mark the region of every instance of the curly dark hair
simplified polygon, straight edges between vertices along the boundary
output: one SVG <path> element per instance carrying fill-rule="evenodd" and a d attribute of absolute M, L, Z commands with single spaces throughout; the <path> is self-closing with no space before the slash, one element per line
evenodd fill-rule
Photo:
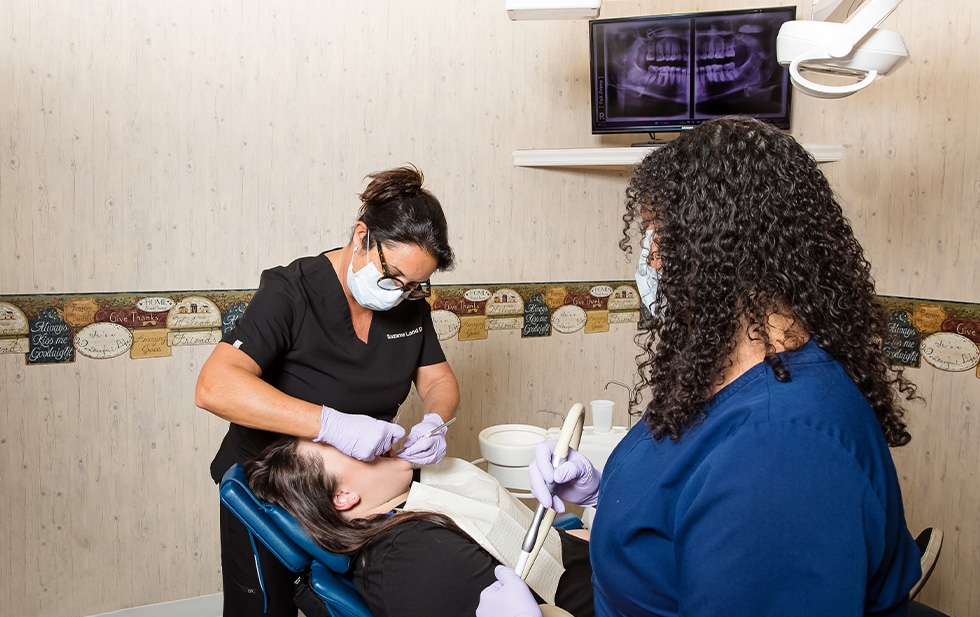
<path fill-rule="evenodd" d="M 789 369 L 780 360 L 767 334 L 767 317 L 775 312 L 788 317 L 841 365 L 872 406 L 890 446 L 903 446 L 909 441 L 900 394 L 910 400 L 918 398 L 915 387 L 879 347 L 887 332 L 886 314 L 877 300 L 869 263 L 827 181 L 808 152 L 791 137 L 767 124 L 745 117 L 726 117 L 707 122 L 644 157 L 627 189 L 621 249 L 630 254 L 632 230 L 654 229 L 655 255 L 659 256 L 661 277 L 648 332 L 637 334 L 639 372 L 631 407 L 638 411 L 642 391 L 649 387 L 652 396 L 642 415 L 654 438 L 679 440 L 684 432 L 705 419 L 705 409 L 729 366 L 742 327 L 750 339 L 766 343 L 766 359 L 778 380 L 790 381 Z M 787 338 L 786 348 L 798 347 L 804 341 Z"/>

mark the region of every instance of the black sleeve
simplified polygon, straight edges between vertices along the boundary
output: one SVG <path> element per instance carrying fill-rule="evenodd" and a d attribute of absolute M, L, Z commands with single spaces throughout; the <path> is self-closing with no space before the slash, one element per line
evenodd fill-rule
<path fill-rule="evenodd" d="M 589 554 L 589 542 L 559 529 L 558 533 L 561 540 L 562 554 L 562 559 L 565 570 L 561 576 L 556 593 L 555 604 L 577 617 L 595 617 L 594 594 L 592 583 L 592 569 Z"/>
<path fill-rule="evenodd" d="M 284 268 L 272 268 L 262 273 L 259 287 L 242 316 L 221 341 L 233 345 L 251 357 L 264 372 L 292 346 L 293 334 L 298 328 L 305 313 L 306 306 L 303 294 L 294 275 Z"/>
<path fill-rule="evenodd" d="M 480 592 L 496 581 L 494 569 L 498 562 L 472 540 L 440 526 L 424 521 L 412 521 L 400 525 L 369 545 L 355 560 L 354 584 L 376 617 L 434 617 L 473 616 L 479 603 Z"/>
<path fill-rule="evenodd" d="M 435 331 L 431 316 L 431 308 L 426 301 L 420 303 L 425 305 L 424 309 L 423 324 L 423 339 L 419 362 L 419 366 L 427 366 L 442 363 L 446 360 L 441 344 Z"/>

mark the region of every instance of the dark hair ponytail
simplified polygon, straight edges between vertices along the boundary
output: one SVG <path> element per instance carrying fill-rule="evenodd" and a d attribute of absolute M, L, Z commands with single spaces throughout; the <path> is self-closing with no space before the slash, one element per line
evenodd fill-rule
<path fill-rule="evenodd" d="M 283 437 L 269 446 L 255 459 L 244 463 L 245 475 L 252 492 L 262 501 L 281 507 L 291 514 L 318 546 L 331 553 L 352 555 L 380 535 L 405 522 L 423 520 L 445 527 L 466 536 L 452 520 L 443 515 L 429 512 L 400 512 L 393 514 L 380 514 L 361 519 L 348 519 L 334 506 L 333 497 L 338 485 L 338 479 L 325 471 L 320 457 L 301 454 L 298 449 L 298 437 Z"/>
<path fill-rule="evenodd" d="M 372 180 L 360 196 L 362 202 L 358 220 L 366 224 L 372 237 L 377 241 L 416 245 L 436 259 L 439 271 L 453 268 L 455 257 L 448 240 L 448 226 L 440 203 L 434 195 L 422 187 L 424 178 L 422 174 L 416 167 L 409 165 L 368 175 Z"/>

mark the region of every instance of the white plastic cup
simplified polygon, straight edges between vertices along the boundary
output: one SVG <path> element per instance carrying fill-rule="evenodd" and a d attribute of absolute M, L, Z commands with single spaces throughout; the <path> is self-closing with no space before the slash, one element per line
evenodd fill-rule
<path fill-rule="evenodd" d="M 614 406 L 614 402 L 609 400 L 595 400 L 590 402 L 592 415 L 593 425 L 595 433 L 607 433 L 611 431 L 612 425 L 612 418 Z"/>

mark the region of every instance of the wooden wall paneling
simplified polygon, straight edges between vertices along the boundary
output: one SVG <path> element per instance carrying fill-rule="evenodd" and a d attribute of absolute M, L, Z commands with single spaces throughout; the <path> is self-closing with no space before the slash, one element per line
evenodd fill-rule
<path fill-rule="evenodd" d="M 63 502 L 60 472 L 63 468 L 63 446 L 56 449 L 38 449 L 36 461 L 41 477 L 37 501 L 38 520 L 40 524 L 41 570 L 48 570 L 52 575 L 46 577 L 42 590 L 44 602 L 56 605 L 65 605 L 71 602 L 71 585 L 66 575 L 70 572 L 68 566 L 71 562 L 71 548 L 66 532 L 67 521 L 63 518 L 68 512 Z M 36 408 L 41 410 L 43 424 L 40 429 L 38 443 L 64 445 L 69 435 L 66 424 L 66 414 L 69 408 L 63 388 L 40 388 L 36 391 L 37 401 Z M 55 367 L 55 371 L 64 371 L 62 367 Z"/>
<path fill-rule="evenodd" d="M 976 445 L 980 424 L 971 398 L 963 398 L 962 386 L 957 383 L 964 375 L 944 372 L 926 366 L 914 374 L 927 401 L 923 404 L 912 406 L 909 416 L 913 440 L 909 445 L 893 451 L 900 474 L 910 530 L 915 533 L 928 526 L 938 526 L 945 531 L 943 550 L 935 572 L 922 593 L 922 601 L 958 614 L 969 614 L 977 599 L 973 591 L 971 582 L 980 549 L 980 521 L 973 515 L 980 506 L 980 500 L 975 489 L 975 477 L 980 468 L 980 459 Z"/>
<path fill-rule="evenodd" d="M 168 538 L 174 557 L 169 567 L 181 589 L 180 597 L 193 597 L 204 584 L 205 588 L 217 588 L 220 582 L 216 567 L 206 567 L 210 560 L 205 558 L 205 551 L 210 552 L 210 547 L 217 542 L 217 514 L 219 510 L 216 487 L 210 478 L 209 466 L 219 438 L 210 427 L 210 418 L 214 418 L 214 425 L 225 428 L 228 424 L 195 407 L 192 395 L 199 366 L 211 351 L 206 347 L 193 349 L 187 362 L 176 363 L 165 360 L 154 360 L 167 363 L 165 379 L 158 380 L 159 401 L 174 401 L 172 383 L 186 384 L 178 391 L 182 393 L 169 410 L 174 455 L 164 472 L 186 478 L 186 484 L 177 491 L 173 518 L 175 525 L 172 537 Z M 199 574 L 201 580 L 191 580 L 180 573 L 187 569 L 187 563 Z M 199 495 L 204 497 L 203 502 L 199 500 Z"/>
<path fill-rule="evenodd" d="M 62 160 L 60 147 L 61 139 L 60 130 L 64 116 L 62 107 L 63 97 L 62 82 L 59 78 L 60 50 L 58 43 L 50 38 L 51 34 L 47 33 L 44 42 L 33 50 L 32 55 L 36 61 L 35 68 L 37 78 L 34 95 L 37 105 L 32 128 L 36 131 L 39 156 L 35 161 L 37 177 L 36 192 L 36 224 L 34 236 L 35 246 L 50 245 L 50 249 L 42 255 L 35 254 L 35 261 L 41 269 L 46 291 L 52 291 L 63 286 L 65 281 L 61 266 L 64 262 L 65 230 L 62 220 L 62 205 L 65 201 Z M 32 12 L 32 21 L 39 26 L 50 18 L 44 9 Z"/>
<path fill-rule="evenodd" d="M 920 518 L 935 513 L 936 504 L 941 504 L 938 514 L 944 525 L 944 530 L 953 531 L 947 538 L 951 539 L 951 560 L 944 564 L 943 583 L 936 588 L 936 597 L 940 605 L 953 606 L 958 604 L 964 608 L 980 606 L 980 596 L 975 588 L 976 573 L 974 569 L 980 562 L 980 521 L 976 515 L 980 510 L 980 498 L 975 490 L 977 474 L 980 470 L 980 420 L 977 416 L 975 400 L 963 399 L 960 389 L 954 381 L 955 374 L 935 372 L 936 387 L 932 398 L 946 410 L 947 417 L 930 418 L 930 428 L 935 426 L 945 433 L 943 442 L 936 444 L 942 451 L 943 476 L 933 481 L 934 486 L 915 510 Z M 930 463 L 929 457 L 916 458 L 917 463 L 924 459 Z M 940 398 L 934 393 L 938 390 L 944 395 Z M 930 411 L 935 410 L 937 406 L 930 406 Z"/>
<path fill-rule="evenodd" d="M 91 168 L 93 139 L 93 126 L 89 123 L 82 124 L 74 122 L 74 118 L 95 116 L 91 94 L 93 87 L 92 67 L 94 58 L 93 46 L 89 39 L 76 30 L 65 35 L 66 57 L 63 62 L 66 87 L 62 104 L 65 111 L 66 121 L 61 133 L 71 191 L 64 204 L 64 216 L 70 221 L 69 229 L 74 231 L 92 226 L 94 179 Z M 96 265 L 94 245 L 69 242 L 66 247 L 71 251 L 62 263 L 68 280 L 75 283 L 86 282 L 91 285 L 95 275 Z M 91 10 L 92 6 L 72 6 L 71 19 L 91 27 L 90 16 L 78 13 Z"/>
<path fill-rule="evenodd" d="M 308 81 L 301 86 L 308 103 L 308 138 L 309 163 L 307 175 L 307 192 L 309 203 L 307 224 L 312 231 L 310 241 L 303 246 L 303 254 L 314 254 L 341 244 L 340 223 L 331 213 L 330 205 L 338 203 L 340 194 L 339 179 L 343 177 L 343 170 L 338 168 L 332 155 L 344 148 L 338 137 L 339 124 L 337 99 L 342 97 L 345 89 L 339 65 L 343 54 L 333 52 L 339 49 L 339 33 L 336 27 L 338 21 L 330 18 L 331 11 L 328 3 L 311 3 L 308 18 L 310 23 L 308 55 L 310 63 Z"/>
<path fill-rule="evenodd" d="M 288 150 L 291 154 L 283 158 L 288 164 L 286 179 L 289 230 L 284 245 L 293 247 L 297 254 L 308 255 L 324 250 L 320 243 L 312 243 L 311 231 L 315 229 L 314 196 L 310 191 L 311 161 L 311 143 L 314 137 L 311 131 L 312 119 L 316 111 L 310 93 L 310 84 L 313 80 L 311 59 L 313 23 L 309 14 L 311 5 L 302 8 L 289 23 L 289 35 L 285 42 L 285 52 L 283 56 L 283 69 L 290 77 L 288 87 L 292 93 L 291 100 L 291 115 L 296 119 L 289 123 Z"/>
<path fill-rule="evenodd" d="M 19 137 L 18 126 L 17 103 L 24 100 L 23 91 L 27 81 L 18 77 L 25 73 L 22 55 L 19 50 L 25 45 L 18 42 L 18 34 L 23 32 L 16 7 L 8 3 L 0 8 L 2 18 L 12 31 L 9 35 L 0 37 L 0 55 L 8 60 L 0 64 L 0 82 L 7 84 L 6 91 L 8 95 L 0 120 L 0 204 L 11 204 L 0 212 L 4 222 L 0 227 L 0 244 L 3 248 L 3 258 L 9 263 L 17 263 L 21 249 L 17 244 L 19 226 L 14 218 L 19 208 L 14 206 L 20 196 L 13 193 L 20 165 L 18 141 Z M 8 272 L 12 267 L 0 268 L 0 287 L 7 288 L 12 287 L 15 282 Z"/>
<path fill-rule="evenodd" d="M 0 356 L 0 364 L 3 368 L 5 377 L 4 396 L 0 397 L 0 459 L 3 463 L 3 486 L 6 497 L 0 501 L 0 514 L 4 523 L 0 528 L 0 534 L 5 550 L 0 553 L 0 567 L 5 575 L 4 583 L 0 588 L 0 597 L 9 604 L 16 600 L 25 610 L 34 611 L 38 597 L 33 595 L 30 606 L 20 600 L 28 595 L 28 590 L 34 581 L 29 582 L 27 574 L 37 563 L 36 549 L 38 545 L 35 531 L 24 516 L 29 504 L 34 504 L 32 480 L 36 476 L 33 469 L 33 461 L 28 459 L 25 443 L 30 438 L 30 428 L 22 410 L 32 409 L 22 387 L 18 387 L 26 378 L 26 366 L 13 364 L 14 358 Z"/>
<path fill-rule="evenodd" d="M 170 98 L 169 93 L 180 83 L 178 38 L 177 31 L 183 25 L 177 25 L 175 17 L 158 4 L 150 17 L 145 38 L 145 51 L 150 57 L 148 93 L 149 103 L 149 122 L 147 128 L 148 149 L 151 157 L 146 179 L 146 191 L 137 207 L 136 219 L 140 228 L 134 289 L 156 290 L 166 283 L 167 276 L 175 267 L 175 254 L 173 247 L 172 214 L 179 203 L 179 181 L 183 175 L 179 165 L 179 99 L 183 95 L 182 88 L 177 88 L 178 95 Z M 145 273 L 158 270 L 157 281 L 146 280 Z"/>
<path fill-rule="evenodd" d="M 172 383 L 181 384 L 177 392 L 183 393 L 176 404 L 183 429 L 180 433 L 191 443 L 190 449 L 176 450 L 183 453 L 183 458 L 176 462 L 175 470 L 193 480 L 194 491 L 186 492 L 183 499 L 185 510 L 194 516 L 189 523 L 193 540 L 192 548 L 182 547 L 185 558 L 189 555 L 201 578 L 195 581 L 185 581 L 189 588 L 185 598 L 200 593 L 200 589 L 219 589 L 221 584 L 220 561 L 215 558 L 214 549 L 219 543 L 217 488 L 210 476 L 210 463 L 227 430 L 228 423 L 194 406 L 193 393 L 199 371 L 212 350 L 206 346 L 192 348 L 185 361 L 178 362 L 171 372 L 176 375 Z M 177 534 L 177 541 L 181 540 L 186 534 Z"/>
<path fill-rule="evenodd" d="M 151 507 L 148 516 L 149 520 L 160 523 L 151 527 L 151 535 L 147 544 L 149 554 L 157 553 L 157 559 L 149 565 L 150 579 L 156 578 L 159 583 L 152 593 L 160 598 L 160 588 L 179 590 L 186 585 L 186 578 L 180 575 L 181 567 L 190 557 L 186 516 L 180 509 L 181 486 L 171 480 L 177 463 L 176 452 L 188 452 L 187 445 L 174 431 L 183 404 L 165 396 L 167 371 L 155 373 L 149 365 L 130 362 L 139 371 L 135 382 L 138 387 L 135 404 L 147 419 L 147 434 L 141 445 L 141 455 L 148 462 L 144 483 L 148 503 Z M 174 541 L 179 537 L 183 539 L 178 544 Z"/>
<path fill-rule="evenodd" d="M 128 462 L 115 457 L 115 445 L 120 438 L 118 430 L 119 405 L 114 394 L 102 385 L 108 382 L 115 373 L 111 364 L 100 363 L 88 370 L 79 367 L 79 398 L 84 401 L 78 413 L 84 417 L 86 430 L 79 432 L 79 439 L 87 442 L 71 452 L 80 472 L 76 510 L 88 513 L 86 524 L 87 542 L 81 551 L 91 560 L 89 572 L 112 572 L 112 576 L 105 576 L 87 586 L 96 597 L 89 605 L 98 611 L 107 606 L 119 606 L 111 600 L 115 587 L 121 587 L 117 568 L 123 561 L 121 538 L 129 538 L 122 528 L 125 517 L 113 495 L 119 488 L 119 482 L 124 476 L 120 473 Z M 82 575 L 73 580 L 83 580 Z M 92 507 L 93 501 L 100 506 Z"/>
<path fill-rule="evenodd" d="M 223 266 L 240 247 L 244 253 L 257 252 L 273 260 L 279 256 L 277 243 L 272 240 L 282 227 L 281 202 L 274 196 L 282 190 L 275 173 L 282 162 L 273 140 L 275 126 L 280 120 L 272 103 L 277 94 L 275 81 L 261 82 L 275 66 L 275 40 L 278 35 L 269 22 L 274 10 L 266 6 L 244 11 L 228 4 L 218 4 L 211 13 L 206 34 L 209 101 L 207 122 L 212 123 L 213 151 L 205 162 L 209 166 L 212 199 L 205 213 L 205 237 L 202 248 L 208 285 L 218 287 L 228 286 L 229 278 Z M 252 144 L 256 154 L 251 167 L 246 167 L 243 157 L 244 144 Z"/>
<path fill-rule="evenodd" d="M 81 373 L 77 366 L 67 367 L 63 376 L 63 387 L 57 390 L 65 396 L 59 406 L 60 424 L 64 427 L 65 435 L 57 454 L 57 464 L 51 480 L 61 521 L 57 524 L 66 532 L 56 541 L 65 547 L 65 560 L 59 565 L 65 575 L 58 577 L 64 586 L 59 601 L 71 604 L 77 603 L 78 596 L 99 597 L 100 592 L 93 589 L 77 589 L 71 583 L 78 574 L 91 571 L 96 565 L 96 558 L 86 549 L 94 526 L 98 525 L 96 513 L 92 508 L 85 507 L 86 492 L 91 490 L 91 482 L 94 478 L 85 472 L 86 462 L 98 464 L 97 454 L 88 450 L 85 445 L 92 435 L 91 429 L 95 415 L 82 399 L 81 384 Z M 79 457 L 78 452 L 86 453 Z"/>
<path fill-rule="evenodd" d="M 198 257 L 198 250 L 203 252 L 206 233 L 203 222 L 205 210 L 210 206 L 213 196 L 209 179 L 209 150 L 213 142 L 206 118 L 213 114 L 213 105 L 208 105 L 205 23 L 209 4 L 191 3 L 180 3 L 180 11 L 171 16 L 175 23 L 172 34 L 177 42 L 173 60 L 177 67 L 178 79 L 173 88 L 177 95 L 173 101 L 174 115 L 172 130 L 176 133 L 175 157 L 177 172 L 170 180 L 176 187 L 175 201 L 167 206 L 170 213 L 167 252 L 171 257 L 168 271 L 160 274 L 160 285 L 149 287 L 163 289 L 174 288 L 175 281 L 203 269 L 203 255 Z M 229 267 L 240 260 L 231 258 Z"/>
<path fill-rule="evenodd" d="M 268 117 L 275 118 L 271 127 L 274 156 L 271 165 L 272 176 L 270 180 L 274 191 L 270 198 L 270 208 L 274 208 L 276 229 L 269 239 L 278 251 L 297 251 L 296 238 L 290 233 L 294 228 L 290 220 L 294 218 L 291 196 L 293 188 L 289 183 L 288 168 L 298 159 L 305 166 L 300 149 L 293 149 L 290 139 L 293 127 L 302 123 L 296 113 L 297 83 L 291 75 L 295 65 L 302 63 L 302 57 L 288 54 L 288 41 L 291 31 L 291 15 L 298 18 L 297 11 L 283 11 L 273 10 L 271 27 L 272 61 L 271 72 L 272 82 L 277 86 L 270 91 Z"/>
<path fill-rule="evenodd" d="M 129 150 L 124 169 L 125 174 L 121 200 L 123 205 L 122 225 L 123 233 L 120 237 L 119 261 L 121 277 L 129 289 L 136 289 L 140 282 L 138 275 L 139 267 L 146 253 L 146 246 L 140 240 L 151 235 L 149 226 L 144 227 L 143 216 L 153 217 L 149 211 L 149 172 L 152 164 L 151 135 L 155 103 L 151 85 L 158 76 L 152 73 L 153 60 L 151 20 L 151 10 L 140 10 L 133 7 L 124 7 L 124 46 L 127 62 L 123 91 L 125 125 L 124 129 Z"/>
<path fill-rule="evenodd" d="M 126 271 L 122 263 L 124 248 L 121 244 L 127 236 L 124 224 L 125 210 L 125 167 L 122 163 L 128 155 L 124 130 L 127 119 L 122 115 L 129 104 L 125 94 L 130 76 L 125 74 L 126 62 L 129 56 L 120 39 L 127 26 L 122 23 L 121 8 L 102 5 L 103 21 L 98 27 L 95 35 L 105 41 L 103 46 L 107 51 L 104 65 L 99 75 L 99 98 L 103 113 L 97 115 L 100 132 L 99 149 L 95 156 L 93 171 L 99 182 L 99 202 L 101 206 L 101 216 L 97 217 L 102 226 L 97 231 L 91 228 L 83 229 L 102 241 L 104 251 L 96 290 L 111 289 L 113 281 L 118 279 L 126 280 Z"/>
<path fill-rule="evenodd" d="M 41 389 L 29 389 L 22 408 L 32 410 L 32 417 L 25 427 L 24 440 L 20 445 L 28 474 L 28 482 L 21 522 L 29 540 L 29 552 L 25 561 L 30 570 L 26 572 L 24 591 L 37 595 L 32 603 L 38 607 L 49 602 L 48 598 L 54 583 L 45 580 L 33 585 L 32 577 L 44 570 L 49 563 L 48 546 L 49 538 L 46 530 L 50 528 L 46 515 L 42 493 L 45 489 L 43 458 L 47 453 L 41 448 L 33 448 L 32 444 L 50 443 L 46 440 L 47 413 L 46 406 L 39 404 L 43 396 Z"/>

